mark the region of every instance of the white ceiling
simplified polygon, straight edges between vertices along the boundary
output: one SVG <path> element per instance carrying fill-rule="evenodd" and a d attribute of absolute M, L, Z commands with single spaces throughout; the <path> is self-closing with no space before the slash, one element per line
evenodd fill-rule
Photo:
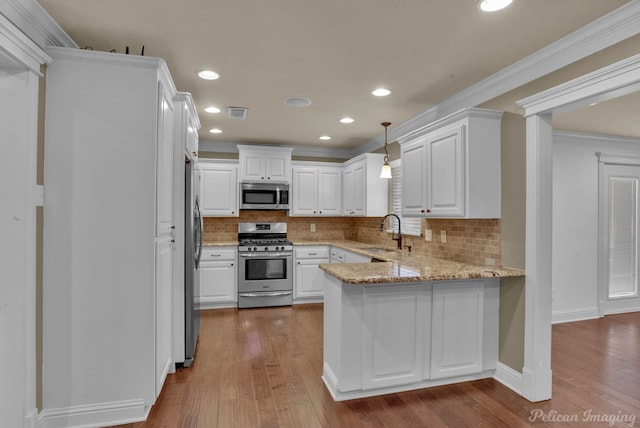
<path fill-rule="evenodd" d="M 393 127 L 422 113 L 445 99 L 624 4 L 628 0 L 516 0 L 505 10 L 489 14 L 480 11 L 476 0 L 273 0 L 267 1 L 245 0 L 220 1 L 204 0 L 38 0 L 41 4 L 80 47 L 123 53 L 128 45 L 131 54 L 139 55 L 144 44 L 146 56 L 157 56 L 166 60 L 178 90 L 192 93 L 202 125 L 200 139 L 215 142 L 263 143 L 341 148 L 354 148 L 383 133 L 380 122 L 391 121 Z M 250 108 L 246 121 L 227 119 L 225 109 L 231 106 Z M 283 102 L 287 97 L 305 97 L 312 100 L 311 106 L 304 108 L 287 107 Z M 207 68 L 215 69 L 221 76 L 217 81 L 204 81 L 196 77 L 196 71 Z M 388 87 L 393 93 L 385 98 L 374 97 L 369 92 L 380 86 Z M 216 105 L 224 110 L 215 116 L 204 112 L 206 105 Z M 344 116 L 352 116 L 356 122 L 345 126 L 337 121 Z M 207 132 L 215 126 L 225 131 L 217 135 Z M 317 138 L 325 133 L 333 138 L 325 143 Z"/>

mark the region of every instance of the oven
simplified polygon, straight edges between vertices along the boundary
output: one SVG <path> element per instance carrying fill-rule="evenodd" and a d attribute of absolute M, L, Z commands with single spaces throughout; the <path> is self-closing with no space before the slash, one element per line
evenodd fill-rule
<path fill-rule="evenodd" d="M 293 246 L 286 238 L 286 223 L 239 223 L 239 232 L 238 236 L 240 243 L 238 250 L 238 308 L 245 308 L 292 305 L 293 296 Z"/>

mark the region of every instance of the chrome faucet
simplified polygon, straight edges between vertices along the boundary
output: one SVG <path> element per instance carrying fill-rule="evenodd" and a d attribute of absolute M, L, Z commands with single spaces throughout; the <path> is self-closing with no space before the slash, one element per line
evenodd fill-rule
<path fill-rule="evenodd" d="M 393 213 L 391 213 L 386 215 L 382 218 L 379 229 L 381 231 L 385 230 L 384 229 L 384 223 L 387 217 L 392 216 L 396 218 L 398 223 L 398 234 L 396 238 L 395 235 L 392 235 L 392 239 L 397 241 L 397 247 L 398 249 L 402 249 L 402 244 L 401 225 L 401 221 L 399 216 Z M 392 234 L 394 233 L 393 231 Z"/>

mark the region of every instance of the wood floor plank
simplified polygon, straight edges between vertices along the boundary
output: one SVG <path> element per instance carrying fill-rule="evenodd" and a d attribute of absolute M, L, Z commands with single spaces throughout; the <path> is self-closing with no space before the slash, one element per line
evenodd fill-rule
<path fill-rule="evenodd" d="M 493 379 L 488 379 L 363 399 L 335 402 L 322 382 L 322 304 L 309 304 L 290 307 L 241 310 L 235 309 L 201 311 L 201 330 L 194 365 L 170 375 L 146 422 L 122 425 L 121 428 L 230 428 L 409 427 L 461 427 L 476 426 L 499 427 L 630 426 L 628 420 L 613 423 L 588 421 L 570 422 L 530 419 L 534 411 L 548 415 L 567 415 L 582 418 L 584 414 L 634 416 L 640 424 L 640 313 L 614 315 L 595 320 L 554 325 L 552 331 L 553 399 L 538 403 L 531 403 Z"/>

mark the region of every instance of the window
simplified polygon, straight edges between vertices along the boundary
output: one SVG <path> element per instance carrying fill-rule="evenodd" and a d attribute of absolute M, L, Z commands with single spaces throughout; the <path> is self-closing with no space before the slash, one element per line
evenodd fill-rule
<path fill-rule="evenodd" d="M 401 212 L 402 173 L 400 160 L 396 160 L 391 163 L 392 174 L 391 185 L 391 212 L 395 213 L 401 218 L 402 234 L 406 235 L 421 236 L 421 226 L 422 218 L 410 217 L 402 217 Z M 391 217 L 391 226 L 390 230 L 397 230 L 396 219 Z"/>

